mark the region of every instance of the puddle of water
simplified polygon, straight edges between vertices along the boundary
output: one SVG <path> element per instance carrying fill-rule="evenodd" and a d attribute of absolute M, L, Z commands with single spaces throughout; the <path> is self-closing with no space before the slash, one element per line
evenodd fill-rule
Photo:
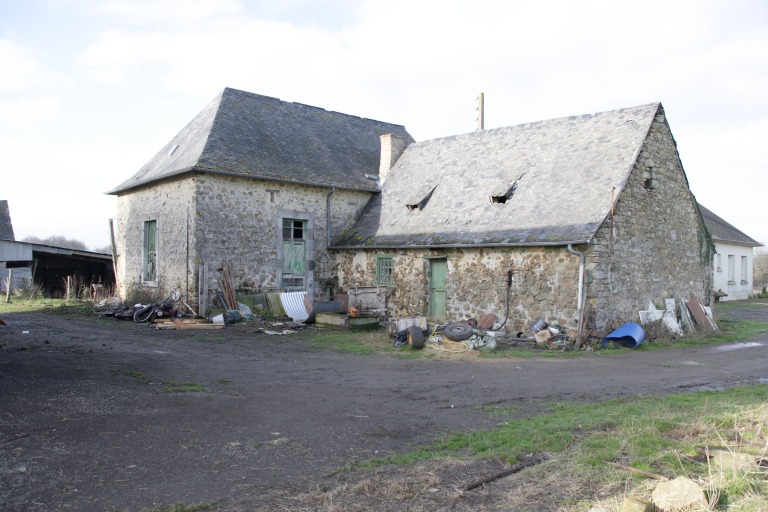
<path fill-rule="evenodd" d="M 761 342 L 746 342 L 744 343 L 737 343 L 729 345 L 725 345 L 714 347 L 713 346 L 712 350 L 717 351 L 728 351 L 740 349 L 745 348 L 752 348 L 762 346 L 765 344 Z"/>

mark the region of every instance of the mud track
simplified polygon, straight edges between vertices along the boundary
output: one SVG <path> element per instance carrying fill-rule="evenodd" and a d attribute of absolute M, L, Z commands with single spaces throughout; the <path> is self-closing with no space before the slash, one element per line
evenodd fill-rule
<path fill-rule="evenodd" d="M 639 394 L 663 394 L 768 381 L 768 335 L 727 345 L 645 352 L 617 351 L 613 354 L 584 353 L 580 358 L 484 359 L 470 355 L 408 359 L 389 354 L 359 356 L 309 348 L 304 332 L 281 337 L 255 334 L 253 326 L 239 325 L 220 331 L 157 331 L 140 324 L 39 313 L 3 314 L 10 327 L 0 327 L 0 502 L 2 510 L 137 510 L 157 504 L 218 502 L 224 510 L 269 508 L 270 495 L 304 492 L 312 485 L 332 485 L 344 476 L 337 470 L 346 463 L 406 451 L 415 443 L 426 443 L 443 433 L 491 428 L 499 420 L 481 411 L 480 405 L 515 406 L 522 417 L 543 410 L 547 402 L 588 402 Z M 768 307 L 729 310 L 724 314 L 768 321 Z M 169 384 L 194 383 L 206 388 L 204 392 L 165 392 Z"/>

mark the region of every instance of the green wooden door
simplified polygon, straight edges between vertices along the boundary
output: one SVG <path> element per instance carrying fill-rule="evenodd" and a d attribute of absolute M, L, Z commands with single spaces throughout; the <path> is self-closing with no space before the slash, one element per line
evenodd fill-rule
<path fill-rule="evenodd" d="M 306 280 L 307 270 L 306 263 L 307 259 L 306 254 L 307 224 L 305 220 L 284 218 L 282 222 L 282 280 L 281 287 L 283 291 L 301 291 L 305 290 L 307 285 Z"/>
<path fill-rule="evenodd" d="M 446 312 L 446 289 L 447 259 L 430 259 L 430 279 L 429 283 L 430 311 L 429 316 L 431 320 L 440 322 L 445 320 Z"/>
<path fill-rule="evenodd" d="M 283 241 L 283 265 L 282 288 L 286 291 L 303 290 L 305 286 L 305 276 L 306 272 L 305 261 L 305 242 L 287 241 Z"/>

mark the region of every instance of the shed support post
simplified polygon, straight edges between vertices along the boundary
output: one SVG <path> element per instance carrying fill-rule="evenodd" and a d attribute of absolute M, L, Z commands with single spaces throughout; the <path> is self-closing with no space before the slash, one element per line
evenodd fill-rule
<path fill-rule="evenodd" d="M 11 294 L 12 281 L 13 273 L 13 269 L 9 267 L 8 272 L 8 276 L 6 284 L 6 303 L 10 303 L 11 302 L 10 298 Z"/>

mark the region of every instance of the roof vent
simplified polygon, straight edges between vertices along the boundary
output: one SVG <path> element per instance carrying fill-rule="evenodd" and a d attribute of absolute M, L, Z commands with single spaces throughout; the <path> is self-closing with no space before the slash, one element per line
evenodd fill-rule
<path fill-rule="evenodd" d="M 179 147 L 178 143 L 171 148 L 167 154 L 167 157 L 171 157 L 178 148 Z"/>
<path fill-rule="evenodd" d="M 432 195 L 437 186 L 434 186 L 420 201 L 412 200 L 405 204 L 409 211 L 413 211 L 418 209 L 420 211 L 425 207 Z"/>

